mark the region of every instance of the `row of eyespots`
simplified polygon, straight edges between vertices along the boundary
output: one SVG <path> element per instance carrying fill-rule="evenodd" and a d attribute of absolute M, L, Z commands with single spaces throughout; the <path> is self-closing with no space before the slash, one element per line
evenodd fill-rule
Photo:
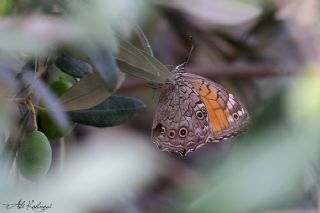
<path fill-rule="evenodd" d="M 204 108 L 205 107 L 201 108 L 201 110 L 198 110 L 195 114 L 197 118 L 201 120 L 202 119 L 206 116 L 203 115 L 206 113 L 206 109 Z M 183 127 L 179 129 L 179 136 L 183 138 L 186 137 L 187 133 L 187 129 L 184 127 Z M 176 134 L 175 130 L 170 130 L 168 136 L 173 139 L 174 138 Z M 166 129 L 163 125 L 161 128 L 161 132 L 159 133 L 164 134 L 166 133 Z"/>
<path fill-rule="evenodd" d="M 187 133 L 187 129 L 184 127 L 183 127 L 179 129 L 179 136 L 183 138 L 186 137 Z M 170 138 L 174 138 L 176 134 L 175 130 L 170 130 L 168 135 L 169 137 Z M 166 132 L 166 128 L 162 126 L 161 129 L 161 134 L 165 134 Z"/>

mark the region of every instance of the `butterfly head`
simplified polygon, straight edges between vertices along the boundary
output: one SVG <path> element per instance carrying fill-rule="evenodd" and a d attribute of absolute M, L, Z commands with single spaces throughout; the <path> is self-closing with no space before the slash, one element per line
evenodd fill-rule
<path fill-rule="evenodd" d="M 187 63 L 188 62 L 185 62 L 177 66 L 172 70 L 170 71 L 174 74 L 180 74 L 185 73 L 185 67 Z"/>

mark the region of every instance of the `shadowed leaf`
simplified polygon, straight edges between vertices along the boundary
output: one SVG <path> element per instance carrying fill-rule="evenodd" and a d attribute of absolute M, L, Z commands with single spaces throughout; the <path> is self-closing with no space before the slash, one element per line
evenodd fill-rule
<path fill-rule="evenodd" d="M 71 119 L 75 122 L 82 124 L 99 127 L 109 127 L 113 126 L 118 125 L 126 121 L 134 115 L 142 110 L 145 106 L 143 102 L 135 98 L 123 96 L 112 96 L 99 105 L 89 109 L 70 112 L 68 112 Z"/>
<path fill-rule="evenodd" d="M 93 73 L 84 77 L 78 82 L 64 94 L 59 98 L 63 106 L 64 110 L 69 111 L 81 110 L 90 108 L 99 104 L 111 95 L 104 82 L 97 73 Z M 124 74 L 120 75 L 120 80 L 117 87 L 120 87 L 125 78 Z"/>

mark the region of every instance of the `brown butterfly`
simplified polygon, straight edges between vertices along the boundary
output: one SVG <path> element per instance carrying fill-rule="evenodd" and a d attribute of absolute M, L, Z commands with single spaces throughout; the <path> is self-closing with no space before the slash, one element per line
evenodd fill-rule
<path fill-rule="evenodd" d="M 195 150 L 208 142 L 215 142 L 232 137 L 240 133 L 247 126 L 249 119 L 249 115 L 247 111 L 238 99 L 219 84 L 197 75 L 184 72 L 187 61 L 171 70 L 174 76 L 174 83 L 170 82 L 166 82 L 162 89 L 152 128 L 152 141 L 162 150 L 179 153 L 184 155 Z"/>

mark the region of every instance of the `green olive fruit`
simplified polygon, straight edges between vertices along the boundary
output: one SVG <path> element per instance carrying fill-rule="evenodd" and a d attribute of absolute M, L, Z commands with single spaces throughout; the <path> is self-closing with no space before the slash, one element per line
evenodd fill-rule
<path fill-rule="evenodd" d="M 70 122 L 70 123 L 69 127 L 63 130 L 57 125 L 54 119 L 52 119 L 48 112 L 44 111 L 40 111 L 38 114 L 38 119 L 37 117 L 39 128 L 49 139 L 57 139 L 62 137 L 68 133 L 74 128 L 75 124 L 75 123 Z M 59 97 L 65 93 L 72 85 L 70 82 L 59 80 L 57 80 L 51 84 L 50 89 L 55 93 L 57 97 Z"/>
<path fill-rule="evenodd" d="M 65 93 L 66 91 L 72 87 L 72 83 L 69 83 L 71 82 L 60 80 L 58 80 L 54 82 L 50 85 L 50 89 L 59 97 Z"/>
<path fill-rule="evenodd" d="M 50 144 L 46 136 L 42 132 L 38 131 L 33 131 L 26 136 L 20 145 L 18 150 L 17 165 L 21 174 L 27 179 L 34 181 L 46 175 L 50 167 L 52 158 L 52 152 Z"/>

